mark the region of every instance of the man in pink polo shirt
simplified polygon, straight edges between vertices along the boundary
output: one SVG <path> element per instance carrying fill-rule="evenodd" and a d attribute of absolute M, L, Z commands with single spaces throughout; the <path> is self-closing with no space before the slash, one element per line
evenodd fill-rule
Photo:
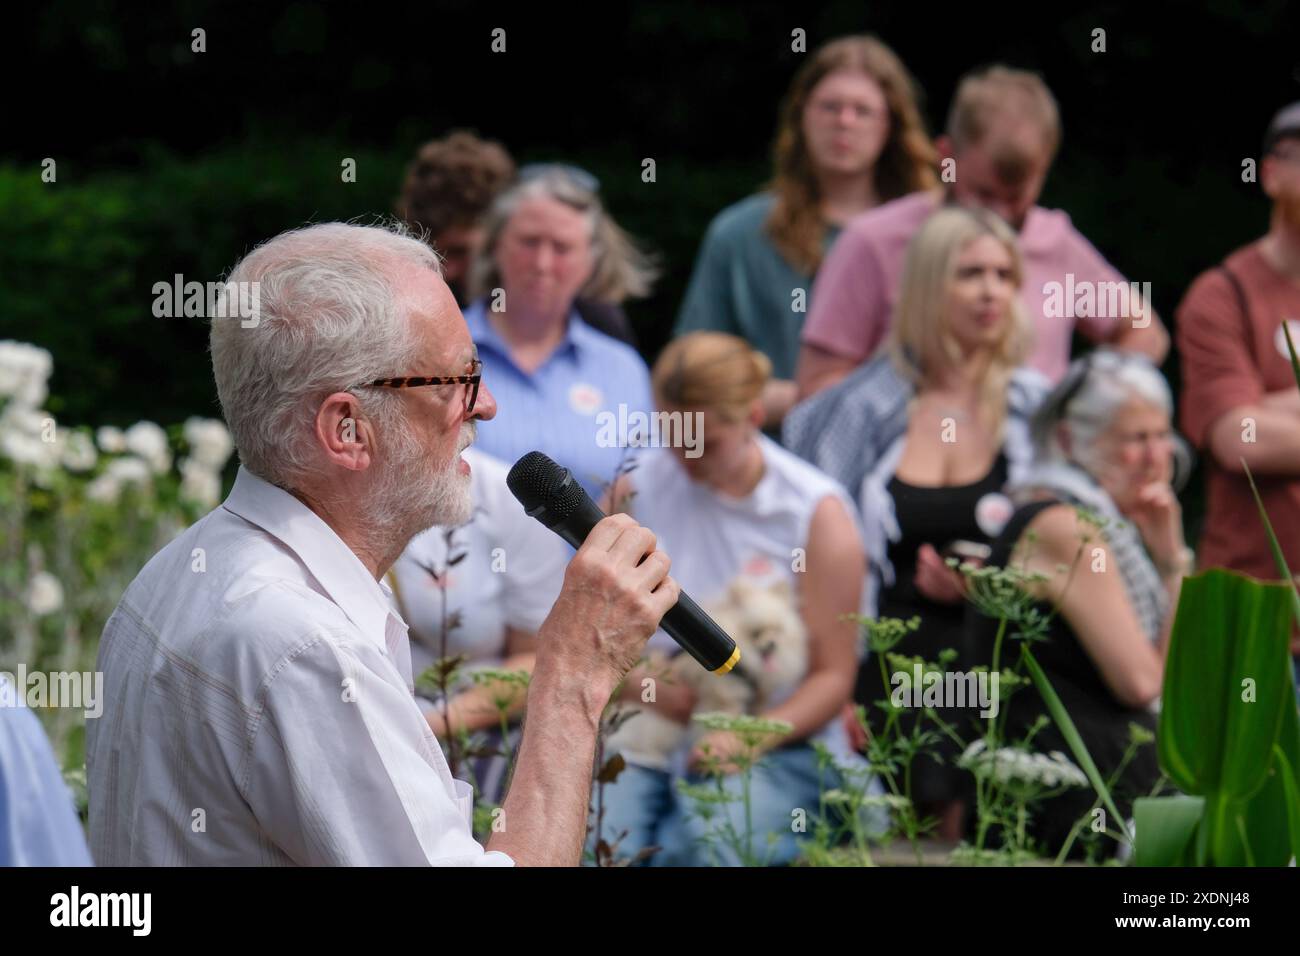
<path fill-rule="evenodd" d="M 1071 224 L 1068 214 L 1035 205 L 1060 139 L 1059 113 L 1051 93 L 1037 74 L 995 66 L 966 76 L 959 85 L 950 114 L 947 134 L 935 140 L 943 159 L 944 190 L 913 193 L 863 213 L 850 222 L 827 255 L 814 284 L 809 315 L 804 326 L 797 376 L 801 398 L 834 384 L 871 356 L 882 342 L 892 320 L 907 245 L 929 215 L 945 201 L 983 207 L 997 213 L 1018 230 L 1025 271 L 1021 296 L 1035 324 L 1035 344 L 1029 363 L 1057 382 L 1068 365 L 1072 333 L 1075 328 L 1092 341 L 1144 353 L 1160 364 L 1168 350 L 1169 336 L 1149 303 L 1149 287 L 1127 282 Z"/>

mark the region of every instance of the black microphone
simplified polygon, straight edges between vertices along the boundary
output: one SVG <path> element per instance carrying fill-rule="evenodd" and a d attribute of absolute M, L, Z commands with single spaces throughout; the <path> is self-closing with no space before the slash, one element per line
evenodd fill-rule
<path fill-rule="evenodd" d="M 507 485 L 529 516 L 536 519 L 575 548 L 579 548 L 594 526 L 606 516 L 568 470 L 540 452 L 533 451 L 520 458 L 512 467 L 507 477 Z M 683 590 L 677 602 L 662 618 L 660 627 L 706 669 L 720 675 L 727 674 L 739 660 L 740 654 L 735 643 Z"/>

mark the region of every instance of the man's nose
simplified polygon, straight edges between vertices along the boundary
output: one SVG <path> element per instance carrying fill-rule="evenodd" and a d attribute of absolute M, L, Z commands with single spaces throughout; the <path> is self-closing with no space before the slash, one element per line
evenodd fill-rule
<path fill-rule="evenodd" d="M 486 385 L 481 381 L 478 394 L 475 401 L 473 410 L 469 416 L 471 418 L 485 421 L 494 418 L 497 412 L 497 405 L 494 397 Z"/>
<path fill-rule="evenodd" d="M 554 253 L 546 243 L 542 243 L 535 253 L 533 265 L 536 272 L 541 273 L 547 273 L 552 269 L 554 258 Z"/>

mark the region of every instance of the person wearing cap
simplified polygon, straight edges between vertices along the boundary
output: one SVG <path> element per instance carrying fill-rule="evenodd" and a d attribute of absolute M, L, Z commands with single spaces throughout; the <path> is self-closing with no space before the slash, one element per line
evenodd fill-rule
<path fill-rule="evenodd" d="M 1259 517 L 1243 465 L 1250 469 L 1290 570 L 1300 570 L 1300 400 L 1283 329 L 1288 326 L 1293 342 L 1300 348 L 1300 101 L 1281 109 L 1267 129 L 1259 166 L 1260 184 L 1272 203 L 1268 231 L 1196 278 L 1176 312 L 1176 336 L 1182 363 L 1181 428 L 1206 455 L 1206 516 L 1197 561 L 1202 567 L 1218 566 L 1268 580 L 1279 577 L 1266 533 Z M 1293 636 L 1292 653 L 1300 653 L 1300 641 Z"/>

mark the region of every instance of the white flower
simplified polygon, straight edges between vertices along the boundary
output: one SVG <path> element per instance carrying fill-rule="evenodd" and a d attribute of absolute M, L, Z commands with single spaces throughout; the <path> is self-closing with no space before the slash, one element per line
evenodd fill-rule
<path fill-rule="evenodd" d="M 190 456 L 193 461 L 213 471 L 219 472 L 225 465 L 234 448 L 233 441 L 223 422 L 217 420 L 191 417 L 184 423 L 183 432 L 186 441 L 190 447 Z"/>
<path fill-rule="evenodd" d="M 1064 754 L 1058 751 L 1052 751 L 1050 755 L 1051 761 L 1061 777 L 1062 782 L 1070 786 L 1083 787 L 1090 786 L 1089 781 L 1084 771 L 1071 762 Z"/>
<path fill-rule="evenodd" d="M 48 395 L 47 382 L 53 368 L 52 357 L 47 350 L 28 344 L 5 340 L 0 342 L 0 399 L 8 399 L 13 406 L 32 409 L 38 408 Z"/>
<path fill-rule="evenodd" d="M 179 467 L 182 478 L 179 492 L 182 499 L 210 508 L 216 506 L 220 499 L 221 485 L 220 474 L 200 462 L 187 458 L 182 461 Z"/>
<path fill-rule="evenodd" d="M 110 462 L 104 474 L 115 479 L 121 484 L 134 484 L 141 488 L 147 488 L 150 484 L 150 467 L 146 462 L 139 458 L 131 456 L 126 456 Z"/>
<path fill-rule="evenodd" d="M 57 578 L 47 572 L 42 571 L 36 573 L 30 581 L 24 601 L 32 615 L 41 616 L 55 612 L 62 607 L 64 595 L 61 584 Z"/>
<path fill-rule="evenodd" d="M 118 428 L 111 426 L 103 426 L 96 431 L 96 440 L 101 451 L 107 453 L 120 453 L 125 452 L 127 448 L 124 433 Z"/>
<path fill-rule="evenodd" d="M 98 476 L 87 485 L 85 493 L 89 500 L 107 504 L 115 504 L 120 496 L 122 483 L 119 479 L 112 475 L 106 473 Z"/>
<path fill-rule="evenodd" d="M 115 505 L 126 485 L 134 485 L 143 490 L 149 489 L 151 485 L 150 468 L 144 461 L 133 456 L 127 456 L 110 461 L 105 471 L 90 482 L 86 488 L 86 497 L 92 501 Z"/>
<path fill-rule="evenodd" d="M 1054 751 L 1049 755 L 1028 752 L 1014 748 L 1002 748 L 990 753 L 986 752 L 984 740 L 978 739 L 968 746 L 958 761 L 959 766 L 969 768 L 979 776 L 989 776 L 1002 785 L 1033 785 L 1048 790 L 1059 786 L 1088 787 L 1087 776 L 1059 751 Z"/>
<path fill-rule="evenodd" d="M 985 749 L 986 743 L 983 738 L 977 738 L 968 745 L 958 761 L 958 765 L 965 766 L 974 762 Z"/>
<path fill-rule="evenodd" d="M 124 436 L 127 449 L 144 460 L 155 474 L 160 474 L 170 470 L 172 458 L 167 437 L 163 429 L 155 423 L 147 421 L 140 421 L 133 425 L 126 431 Z"/>
<path fill-rule="evenodd" d="M 46 412 L 10 404 L 0 415 L 0 454 L 17 463 L 31 466 L 39 471 L 46 471 L 58 467 L 62 448 L 62 436 L 56 426 L 53 418 Z"/>
<path fill-rule="evenodd" d="M 67 433 L 62 453 L 62 463 L 69 471 L 78 472 L 87 472 L 94 468 L 98 458 L 93 442 L 85 432 L 81 431 Z"/>

